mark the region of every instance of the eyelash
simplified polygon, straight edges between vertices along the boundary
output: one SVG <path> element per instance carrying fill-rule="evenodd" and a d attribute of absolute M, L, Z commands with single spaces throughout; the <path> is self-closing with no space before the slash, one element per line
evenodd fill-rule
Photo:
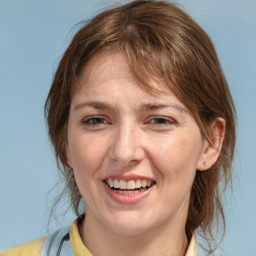
<path fill-rule="evenodd" d="M 175 121 L 172 119 L 165 117 L 160 116 L 158 117 L 159 116 L 152 118 L 149 120 L 149 123 L 153 125 L 157 125 L 159 127 L 166 127 L 171 126 L 175 124 Z M 154 123 L 151 122 L 154 121 Z M 157 123 L 156 121 L 157 119 Z"/>
<path fill-rule="evenodd" d="M 82 125 L 90 127 L 96 127 L 100 126 L 104 124 L 109 124 L 109 123 L 104 117 L 100 116 L 91 116 L 93 117 L 89 117 L 81 121 Z M 98 121 L 103 121 L 99 123 L 98 122 Z"/>
<path fill-rule="evenodd" d="M 165 117 L 161 116 L 158 116 L 154 117 L 150 117 L 150 119 L 143 124 L 149 124 L 152 126 L 159 128 L 167 128 L 175 124 L 176 122 L 172 119 Z M 90 128 L 99 128 L 103 125 L 107 125 L 112 123 L 108 121 L 104 118 L 106 117 L 98 116 L 92 116 L 84 119 L 81 122 L 82 125 L 87 127 Z"/>

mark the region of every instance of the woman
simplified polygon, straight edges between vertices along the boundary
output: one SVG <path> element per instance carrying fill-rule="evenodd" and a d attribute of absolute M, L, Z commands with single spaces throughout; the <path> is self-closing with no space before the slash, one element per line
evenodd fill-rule
<path fill-rule="evenodd" d="M 85 25 L 77 32 L 59 64 L 45 107 L 51 141 L 54 147 L 58 166 L 66 180 L 66 188 L 69 192 L 71 205 L 79 217 L 70 228 L 61 230 L 47 237 L 4 251 L 2 255 L 164 255 L 173 256 L 196 255 L 196 243 L 195 230 L 200 227 L 204 236 L 209 239 L 209 254 L 213 251 L 211 244 L 214 240 L 213 224 L 222 220 L 225 227 L 225 220 L 219 192 L 219 182 L 223 180 L 225 185 L 230 178 L 235 142 L 235 109 L 226 80 L 211 41 L 202 29 L 183 11 L 169 3 L 149 0 L 133 2 L 101 13 Z M 86 202 L 86 215 L 81 210 L 82 202 Z"/>

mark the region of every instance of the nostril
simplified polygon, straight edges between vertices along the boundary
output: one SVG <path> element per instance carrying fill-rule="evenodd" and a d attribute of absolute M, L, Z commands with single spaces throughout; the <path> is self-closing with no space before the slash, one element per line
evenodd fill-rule
<path fill-rule="evenodd" d="M 113 158 L 115 159 L 111 159 L 119 166 L 122 167 L 131 167 L 135 166 L 141 162 L 141 160 L 128 160 L 117 158 Z"/>

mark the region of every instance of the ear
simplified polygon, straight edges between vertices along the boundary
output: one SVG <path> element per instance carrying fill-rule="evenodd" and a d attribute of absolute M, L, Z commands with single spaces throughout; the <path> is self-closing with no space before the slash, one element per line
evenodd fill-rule
<path fill-rule="evenodd" d="M 219 117 L 214 120 L 211 123 L 208 129 L 209 129 L 209 138 L 211 142 L 210 144 L 205 138 L 203 144 L 203 149 L 198 161 L 197 168 L 197 170 L 202 171 L 208 170 L 208 169 L 212 167 L 217 160 L 221 151 L 222 146 L 225 134 L 226 123 L 224 119 Z"/>
<path fill-rule="evenodd" d="M 70 153 L 69 147 L 67 142 L 66 144 L 65 147 L 66 158 L 66 162 L 69 168 L 73 169 L 71 158 Z"/>

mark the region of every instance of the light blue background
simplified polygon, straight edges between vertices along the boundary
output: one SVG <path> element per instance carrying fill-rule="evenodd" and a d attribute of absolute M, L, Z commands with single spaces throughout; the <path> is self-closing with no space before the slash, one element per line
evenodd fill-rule
<path fill-rule="evenodd" d="M 109 5 L 110 1 L 70 0 L 0 0 L 0 177 L 0 250 L 24 242 L 38 238 L 45 235 L 48 215 L 46 200 L 48 192 L 58 179 L 52 150 L 47 138 L 46 127 L 43 114 L 43 106 L 52 80 L 53 74 L 64 50 L 67 46 L 76 29 L 72 29 L 73 25 L 86 18 L 91 17 L 104 7 Z M 256 19 L 256 0 L 182 0 L 177 2 L 196 19 L 209 34 L 214 42 L 231 89 L 237 109 L 239 122 L 237 151 L 235 168 L 236 174 L 234 181 L 234 201 L 230 193 L 227 198 L 226 216 L 227 222 L 227 230 L 223 246 L 223 256 L 256 256 L 256 149 Z M 65 219 L 60 218 L 60 224 L 50 224 L 50 231 L 67 223 L 71 223 L 74 217 L 70 212 Z M 47 197 L 52 198 L 56 190 Z"/>

